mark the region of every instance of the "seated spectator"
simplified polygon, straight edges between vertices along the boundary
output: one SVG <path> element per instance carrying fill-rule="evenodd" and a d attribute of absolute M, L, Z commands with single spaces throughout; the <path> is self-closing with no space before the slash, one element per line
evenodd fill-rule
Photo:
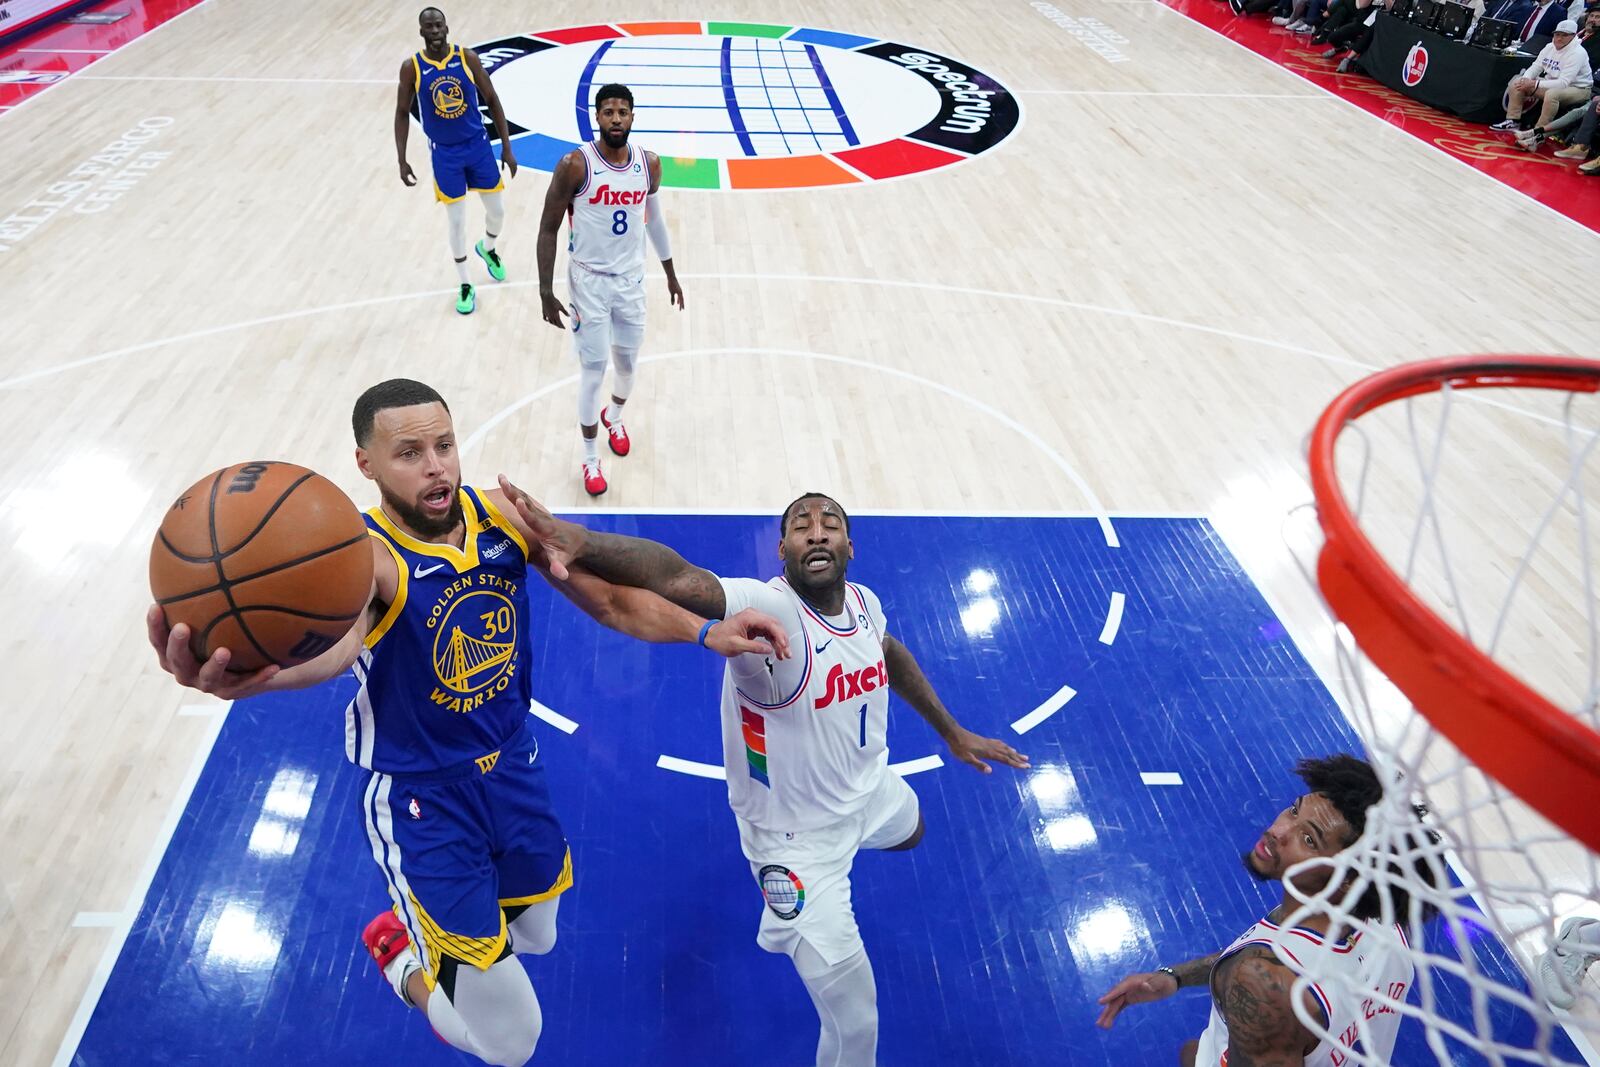
<path fill-rule="evenodd" d="M 1567 20 L 1566 4 L 1551 0 L 1541 0 L 1524 19 L 1518 33 L 1519 40 L 1525 42 L 1531 39 L 1553 36 L 1559 23 Z"/>
<path fill-rule="evenodd" d="M 1589 56 L 1592 69 L 1600 69 L 1600 4 L 1585 13 L 1577 39 Z"/>
<path fill-rule="evenodd" d="M 1564 19 L 1556 27 L 1552 42 L 1544 47 L 1531 65 L 1510 83 L 1510 99 L 1505 119 L 1490 128 L 1502 132 L 1516 132 L 1521 146 L 1531 151 L 1537 149 L 1544 137 L 1543 130 L 1562 110 L 1588 101 L 1592 86 L 1592 70 L 1587 52 L 1576 41 L 1576 23 Z M 1542 104 L 1537 121 L 1531 130 L 1521 132 L 1523 109 L 1534 101 Z"/>
<path fill-rule="evenodd" d="M 1484 17 L 1496 20 L 1511 22 L 1519 26 L 1525 24 L 1529 15 L 1536 8 L 1532 0 L 1491 0 L 1485 7 Z"/>
<path fill-rule="evenodd" d="M 1337 69 L 1341 74 L 1355 70 L 1359 59 L 1370 46 L 1374 38 L 1377 13 L 1380 9 L 1389 7 L 1393 0 L 1381 0 L 1380 4 L 1372 0 L 1355 0 L 1356 17 L 1340 26 L 1329 35 L 1328 42 L 1332 46 L 1323 58 L 1329 58 L 1341 51 L 1350 52 L 1339 63 Z"/>
<path fill-rule="evenodd" d="M 1584 107 L 1571 111 L 1559 118 L 1548 127 L 1546 132 L 1554 134 L 1576 126 L 1576 132 L 1565 137 L 1568 148 L 1553 153 L 1557 159 L 1589 160 L 1594 153 L 1596 127 L 1600 122 L 1600 96 L 1596 96 Z M 1580 164 L 1579 171 L 1588 175 L 1594 171 Z"/>

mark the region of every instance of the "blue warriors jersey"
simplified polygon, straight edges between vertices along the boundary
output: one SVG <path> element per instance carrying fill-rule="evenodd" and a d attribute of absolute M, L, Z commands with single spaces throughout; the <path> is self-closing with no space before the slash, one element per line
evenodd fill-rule
<path fill-rule="evenodd" d="M 479 108 L 479 95 L 460 46 L 453 46 L 443 61 L 435 61 L 420 51 L 413 56 L 418 104 L 423 129 L 430 141 L 438 145 L 454 145 L 486 137 Z"/>
<path fill-rule="evenodd" d="M 378 507 L 365 513 L 369 531 L 393 556 L 399 576 L 395 598 L 371 630 L 353 668 L 361 687 L 346 711 L 346 754 L 358 766 L 393 775 L 431 774 L 490 757 L 523 733 L 530 704 L 527 543 L 505 516 L 478 492 L 464 486 L 460 491 L 466 529 L 463 547 L 418 541 L 398 528 Z"/>

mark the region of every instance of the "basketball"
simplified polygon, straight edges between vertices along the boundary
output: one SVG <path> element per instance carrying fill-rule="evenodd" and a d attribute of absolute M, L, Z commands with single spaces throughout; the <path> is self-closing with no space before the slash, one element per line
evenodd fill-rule
<path fill-rule="evenodd" d="M 204 663 L 218 648 L 230 649 L 229 670 L 246 673 L 272 663 L 287 667 L 313 658 L 337 644 L 369 602 L 373 568 L 366 524 L 349 498 L 334 484 L 309 469 L 291 463 L 260 461 L 232 465 L 209 474 L 179 495 L 166 514 L 150 551 L 150 586 L 170 625 L 188 624 L 195 656 Z"/>

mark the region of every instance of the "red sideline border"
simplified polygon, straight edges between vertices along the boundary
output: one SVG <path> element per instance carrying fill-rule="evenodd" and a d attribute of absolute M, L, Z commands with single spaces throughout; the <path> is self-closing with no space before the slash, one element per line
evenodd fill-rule
<path fill-rule="evenodd" d="M 1423 141 L 1594 232 L 1600 232 L 1600 177 L 1584 177 L 1576 173 L 1576 162 L 1552 158 L 1555 147 L 1547 145 L 1535 154 L 1518 149 L 1509 138 L 1490 132 L 1488 128 L 1433 109 L 1392 90 L 1361 73 L 1338 74 L 1335 61 L 1320 58 L 1325 48 L 1273 25 L 1267 16 L 1236 17 L 1224 0 L 1156 0 L 1180 14 Z"/>
<path fill-rule="evenodd" d="M 0 44 L 0 116 L 175 18 L 203 4 L 206 0 L 105 0 L 85 6 L 74 5 L 70 15 L 108 9 L 128 13 L 122 20 L 106 26 L 88 26 L 56 21 L 29 30 Z"/>

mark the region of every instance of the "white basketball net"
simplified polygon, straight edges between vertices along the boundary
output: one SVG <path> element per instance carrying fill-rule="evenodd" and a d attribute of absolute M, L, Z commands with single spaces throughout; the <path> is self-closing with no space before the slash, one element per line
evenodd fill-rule
<path fill-rule="evenodd" d="M 1334 871 L 1326 891 L 1303 902 L 1287 929 L 1315 912 L 1331 912 L 1344 925 L 1410 956 L 1417 976 L 1402 1000 L 1371 988 L 1374 977 L 1307 971 L 1297 981 L 1296 1011 L 1315 1034 L 1341 1048 L 1334 1064 L 1388 1065 L 1367 1037 L 1367 1022 L 1386 1010 L 1401 1014 L 1401 1035 L 1420 1025 L 1438 1065 L 1599 1064 L 1592 1050 L 1600 1041 L 1600 966 L 1588 978 L 1571 1013 L 1554 1012 L 1527 980 L 1563 918 L 1577 914 L 1600 917 L 1600 858 L 1541 817 L 1460 754 L 1359 651 L 1342 623 L 1334 623 L 1334 657 L 1345 708 L 1383 782 L 1404 782 L 1371 810 L 1363 838 L 1332 861 L 1312 861 Z M 1432 610 L 1524 682 L 1595 729 L 1600 649 L 1593 564 L 1600 518 L 1600 404 L 1593 395 L 1534 389 L 1446 390 L 1380 406 L 1344 428 L 1337 446 L 1339 484 L 1362 529 L 1390 566 Z M 1301 994 L 1312 981 L 1370 1004 L 1352 1033 L 1330 1033 L 1309 1016 Z M 1411 894 L 1410 914 L 1394 914 L 1392 899 L 1382 922 L 1362 923 L 1330 898 L 1352 901 L 1370 885 L 1403 888 Z M 1293 514 L 1285 532 L 1308 574 L 1320 533 L 1309 505 Z M 1413 801 L 1427 804 L 1437 845 L 1418 835 Z M 1407 949 L 1386 929 L 1396 921 L 1416 931 Z M 1430 889 L 1406 867 L 1430 870 L 1441 888 Z M 1419 921 L 1424 902 L 1440 913 L 1428 924 Z M 1358 883 L 1348 896 L 1336 891 L 1352 874 Z M 1600 804 L 1600 797 L 1572 797 L 1572 804 Z M 1395 1060 L 1402 1067 L 1421 1067 L 1415 1056 Z"/>

